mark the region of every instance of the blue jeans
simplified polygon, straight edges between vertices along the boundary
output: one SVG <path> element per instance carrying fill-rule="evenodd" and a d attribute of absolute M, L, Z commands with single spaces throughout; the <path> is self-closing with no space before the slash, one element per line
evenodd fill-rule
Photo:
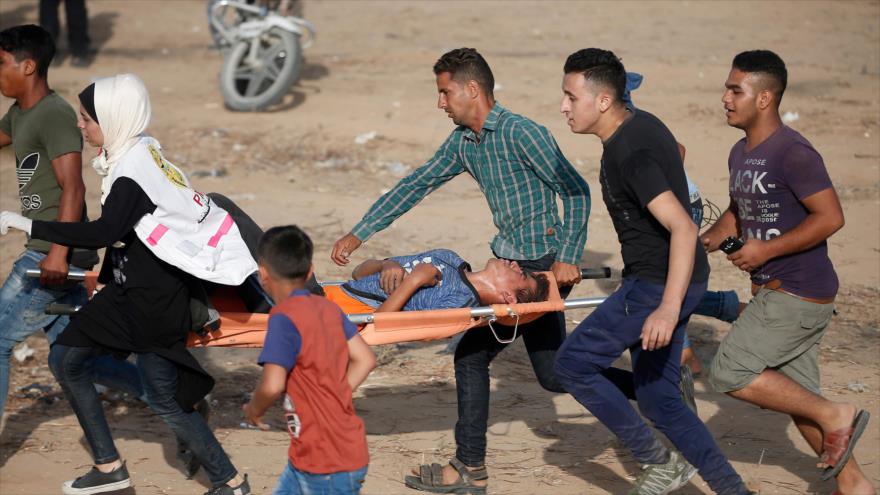
<path fill-rule="evenodd" d="M 367 472 L 367 467 L 353 471 L 328 474 L 313 474 L 298 470 L 288 462 L 272 494 L 281 495 L 358 495 L 362 488 Z"/>
<path fill-rule="evenodd" d="M 0 416 L 4 409 L 8 391 L 11 355 L 15 346 L 40 329 L 44 329 L 50 346 L 69 322 L 69 316 L 47 315 L 43 312 L 49 303 L 84 305 L 88 298 L 84 286 L 78 283 L 69 285 L 50 287 L 42 287 L 38 278 L 30 278 L 26 276 L 27 269 L 38 269 L 40 263 L 46 255 L 37 251 L 27 250 L 15 262 L 9 275 L 0 289 Z M 111 356 L 102 356 L 94 363 L 95 381 L 108 387 L 129 393 L 140 398 L 143 394 L 135 366 L 130 363 L 115 359 Z"/>
<path fill-rule="evenodd" d="M 174 398 L 177 388 L 178 370 L 174 363 L 153 353 L 138 353 L 137 358 L 137 370 L 140 374 L 147 404 L 172 430 L 179 439 L 184 442 L 201 462 L 214 486 L 220 486 L 235 477 L 236 470 L 200 414 L 196 411 L 184 412 Z M 94 377 L 94 364 L 103 351 L 99 348 L 85 347 L 71 347 L 55 343 L 50 350 L 49 365 L 76 415 L 91 450 L 95 464 L 111 463 L 119 458 L 99 397 L 93 385 Z"/>
<path fill-rule="evenodd" d="M 726 291 L 707 291 L 695 309 L 693 314 L 712 317 L 730 323 L 736 320 L 739 315 L 739 298 L 735 291 L 730 290 Z"/>
<path fill-rule="evenodd" d="M 689 287 L 680 312 L 680 319 L 669 345 L 653 351 L 642 350 L 640 338 L 644 321 L 658 307 L 665 286 L 627 277 L 619 288 L 573 331 L 557 353 L 556 370 L 560 380 L 569 393 L 617 436 L 641 464 L 665 463 L 668 452 L 631 404 L 621 390 L 633 386 L 639 409 L 699 471 L 702 477 L 716 493 L 740 493 L 744 488 L 743 482 L 718 447 L 709 431 L 696 415 L 686 407 L 679 394 L 679 363 L 685 329 L 690 315 L 705 292 L 706 283 L 693 284 Z M 612 363 L 626 350 L 630 351 L 633 373 L 618 370 L 613 374 L 608 373 Z"/>
<path fill-rule="evenodd" d="M 209 478 L 215 487 L 223 485 L 235 477 L 237 473 L 228 456 L 210 429 L 203 416 L 196 411 L 185 412 L 180 406 L 175 398 L 178 385 L 178 368 L 172 361 L 153 353 L 137 353 L 137 366 L 146 396 L 146 402 L 155 413 L 167 424 L 182 443 L 186 444 L 196 458 L 200 460 Z"/>
<path fill-rule="evenodd" d="M 728 291 L 706 291 L 693 313 L 698 315 L 711 317 L 726 322 L 731 323 L 737 319 L 739 315 L 739 298 L 735 291 L 730 290 Z M 691 344 L 686 332 L 682 348 L 689 348 Z"/>

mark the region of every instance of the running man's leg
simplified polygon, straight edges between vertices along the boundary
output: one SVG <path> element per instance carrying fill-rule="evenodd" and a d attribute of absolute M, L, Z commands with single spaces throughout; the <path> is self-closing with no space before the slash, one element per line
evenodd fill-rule
<path fill-rule="evenodd" d="M 642 464 L 660 464 L 668 460 L 668 451 L 645 423 L 618 386 L 603 374 L 624 351 L 639 341 L 644 318 L 631 318 L 627 316 L 627 297 L 635 285 L 634 281 L 625 279 L 621 287 L 616 291 L 585 320 L 573 332 L 565 341 L 557 354 L 556 371 L 562 383 L 571 395 L 612 431 Z"/>
<path fill-rule="evenodd" d="M 23 253 L 15 262 L 9 275 L 0 289 L 0 417 L 2 414 L 8 394 L 11 355 L 15 346 L 40 329 L 56 328 L 59 332 L 68 322 L 68 317 L 44 314 L 46 306 L 51 303 L 71 303 L 71 293 L 85 293 L 80 284 L 56 288 L 42 287 L 38 279 L 27 277 L 25 272 L 29 269 L 37 269 L 45 254 L 29 250 Z"/>
<path fill-rule="evenodd" d="M 490 386 L 489 367 L 491 362 L 507 345 L 498 342 L 488 327 L 477 327 L 466 332 L 456 349 L 454 360 L 458 406 L 458 419 L 455 426 L 455 436 L 457 447 L 456 455 L 467 467 L 482 467 L 485 457 L 490 395 Z"/>
<path fill-rule="evenodd" d="M 641 412 L 668 438 L 690 464 L 696 467 L 702 477 L 716 494 L 739 494 L 747 492 L 742 480 L 717 445 L 712 435 L 699 418 L 682 400 L 679 387 L 680 372 L 679 365 L 682 341 L 686 325 L 686 319 L 676 329 L 672 340 L 668 346 L 652 351 L 643 351 L 639 342 L 631 350 L 635 379 L 636 394 Z"/>

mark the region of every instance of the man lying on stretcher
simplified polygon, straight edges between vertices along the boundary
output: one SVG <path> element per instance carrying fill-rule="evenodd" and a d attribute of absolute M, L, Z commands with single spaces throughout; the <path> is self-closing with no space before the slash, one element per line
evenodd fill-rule
<path fill-rule="evenodd" d="M 352 280 L 339 286 L 324 286 L 326 297 L 339 305 L 346 314 L 395 311 L 428 310 L 482 306 L 494 304 L 534 302 L 547 300 L 550 283 L 545 275 L 525 272 L 513 261 L 491 258 L 482 271 L 472 271 L 470 265 L 454 252 L 447 249 L 437 249 L 414 255 L 394 257 L 383 260 L 369 260 L 362 263 L 352 272 Z"/>

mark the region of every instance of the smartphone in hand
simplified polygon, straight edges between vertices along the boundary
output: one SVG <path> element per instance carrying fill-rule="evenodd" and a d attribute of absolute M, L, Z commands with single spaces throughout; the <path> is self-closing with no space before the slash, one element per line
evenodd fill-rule
<path fill-rule="evenodd" d="M 734 253 L 743 247 L 744 243 L 741 239 L 731 236 L 723 240 L 719 246 L 720 250 L 729 255 Z"/>

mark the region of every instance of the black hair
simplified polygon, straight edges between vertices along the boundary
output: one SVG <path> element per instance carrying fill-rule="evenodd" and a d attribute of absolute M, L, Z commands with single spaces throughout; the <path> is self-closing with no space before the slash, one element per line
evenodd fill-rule
<path fill-rule="evenodd" d="M 529 276 L 536 280 L 536 286 L 534 289 L 528 288 L 524 288 L 516 290 L 516 300 L 518 303 L 539 302 L 546 301 L 549 294 L 549 280 L 545 274 L 530 274 Z"/>
<path fill-rule="evenodd" d="M 771 51 L 767 50 L 752 50 L 739 53 L 733 60 L 732 67 L 746 73 L 756 73 L 768 76 L 777 83 L 777 88 L 769 88 L 778 95 L 777 103 L 781 102 L 782 96 L 787 86 L 787 70 L 784 62 L 778 55 Z"/>
<path fill-rule="evenodd" d="M 265 232 L 260 239 L 257 251 L 257 257 L 260 264 L 264 266 L 275 275 L 290 280 L 304 279 L 311 268 L 313 251 L 313 243 L 307 234 L 295 225 L 273 227 Z"/>
<path fill-rule="evenodd" d="M 443 54 L 434 65 L 433 70 L 435 75 L 445 72 L 450 73 L 452 79 L 460 83 L 465 83 L 470 80 L 474 80 L 489 96 L 493 96 L 493 92 L 495 84 L 493 74 L 486 60 L 474 48 L 458 48 Z"/>
<path fill-rule="evenodd" d="M 80 103 L 92 119 L 93 120 L 100 125 L 97 116 L 94 101 L 95 84 L 92 83 L 83 90 L 78 96 Z"/>
<path fill-rule="evenodd" d="M 581 73 L 586 80 L 613 90 L 616 101 L 621 101 L 625 91 L 627 78 L 625 69 L 620 59 L 611 51 L 595 48 L 586 48 L 571 54 L 567 59 L 564 66 L 564 74 Z"/>
<path fill-rule="evenodd" d="M 48 70 L 56 50 L 54 41 L 50 33 L 40 26 L 31 24 L 16 26 L 0 31 L 0 49 L 12 54 L 18 63 L 26 59 L 33 59 L 36 63 L 38 76 L 43 79 L 47 78 Z"/>

